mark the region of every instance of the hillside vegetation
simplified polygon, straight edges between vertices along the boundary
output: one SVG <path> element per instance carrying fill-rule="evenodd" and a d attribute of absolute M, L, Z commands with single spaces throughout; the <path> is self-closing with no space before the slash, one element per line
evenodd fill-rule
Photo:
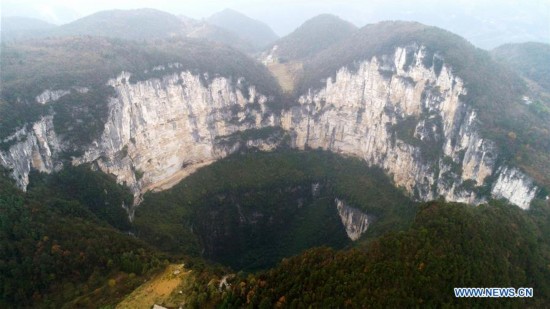
<path fill-rule="evenodd" d="M 450 67 L 455 75 L 463 79 L 468 92 L 461 100 L 476 108 L 479 118 L 479 123 L 482 135 L 497 142 L 504 159 L 520 167 L 533 177 L 542 186 L 550 189 L 550 113 L 542 113 L 532 106 L 524 104 L 521 96 L 527 92 L 527 87 L 521 78 L 510 69 L 493 61 L 488 52 L 478 49 L 461 37 L 441 29 L 413 22 L 382 22 L 363 27 L 349 38 L 323 51 L 311 60 L 304 64 L 304 76 L 295 89 L 296 95 L 307 93 L 308 89 L 320 89 L 328 77 L 334 77 L 339 68 L 346 67 L 352 70 L 357 69 L 357 64 L 376 56 L 393 54 L 396 48 L 415 44 L 425 46 L 429 54 L 425 57 L 429 60 L 434 53 L 438 53 Z M 432 67 L 433 63 L 423 63 L 428 67 Z M 498 110 L 498 118 L 494 112 Z"/>
<path fill-rule="evenodd" d="M 533 112 L 538 114 L 540 118 L 545 120 L 549 119 L 550 113 L 550 67 L 546 64 L 550 63 L 550 45 L 542 43 L 530 42 L 518 44 L 505 44 L 491 51 L 492 57 L 498 62 L 507 66 L 518 74 L 523 77 L 529 89 L 523 99 L 526 104 L 530 105 L 529 107 Z"/>
<path fill-rule="evenodd" d="M 550 270 L 547 264 L 550 254 L 547 222 L 540 221 L 550 214 L 547 204 L 540 205 L 531 213 L 526 213 L 516 207 L 496 202 L 476 207 L 460 204 L 447 204 L 443 202 L 431 202 L 420 206 L 413 224 L 407 231 L 388 234 L 371 243 L 366 250 L 352 250 L 336 251 L 326 248 L 311 249 L 297 256 L 283 260 L 278 266 L 270 270 L 234 279 L 230 292 L 225 295 L 222 308 L 242 307 L 261 308 L 282 307 L 289 308 L 320 307 L 372 308 L 451 307 L 515 308 L 526 307 L 541 308 L 550 305 Z M 453 287 L 534 287 L 534 298 L 501 299 L 489 298 L 455 298 Z"/>
<path fill-rule="evenodd" d="M 43 308 L 59 307 L 71 301 L 76 301 L 70 307 L 93 307 L 117 303 L 119 299 L 143 282 L 144 277 L 157 271 L 162 264 L 159 255 L 143 242 L 123 232 L 128 230 L 129 224 L 121 204 L 132 200 L 129 192 L 108 176 L 84 167 L 68 168 L 61 173 L 49 176 L 34 175 L 32 185 L 27 193 L 19 192 L 4 173 L 0 170 L 0 308 L 19 308 L 24 307 Z"/>
<path fill-rule="evenodd" d="M 345 158 L 326 152 L 311 151 L 307 152 L 284 151 L 272 153 L 251 153 L 233 156 L 203 168 L 168 191 L 147 194 L 142 204 L 136 209 L 134 225 L 136 235 L 160 249 L 170 252 L 197 255 L 200 251 L 208 259 L 228 265 L 236 269 L 257 269 L 272 266 L 285 256 L 296 254 L 309 247 L 327 245 L 339 248 L 350 244 L 336 211 L 335 198 L 343 199 L 350 205 L 367 213 L 373 220 L 363 238 L 364 242 L 386 232 L 407 227 L 414 212 L 414 204 L 401 192 L 394 188 L 382 171 L 368 168 L 360 159 Z M 314 193 L 312 187 L 317 183 L 319 192 Z"/>
<path fill-rule="evenodd" d="M 1 26 L 0 33 L 1 37 L 1 41 L 4 42 L 29 38 L 39 36 L 48 31 L 56 27 L 56 25 L 37 19 L 25 17 L 2 16 L 0 22 Z"/>
<path fill-rule="evenodd" d="M 210 24 L 204 21 L 193 20 L 185 17 L 179 17 L 184 20 L 186 31 L 186 37 L 193 39 L 200 39 L 222 44 L 229 46 L 243 52 L 247 53 L 255 51 L 256 47 L 249 41 L 241 37 L 237 34 L 215 25 Z"/>
<path fill-rule="evenodd" d="M 105 86 L 108 79 L 115 77 L 123 71 L 132 73 L 131 82 L 152 78 L 159 78 L 170 73 L 187 70 L 200 75 L 208 73 L 211 78 L 218 76 L 231 77 L 235 83 L 238 78 L 244 78 L 243 88 L 253 84 L 260 93 L 271 97 L 276 103 L 280 90 L 275 80 L 265 67 L 240 52 L 225 46 L 196 40 L 184 39 L 159 40 L 151 43 L 143 43 L 96 37 L 66 37 L 27 41 L 2 45 L 0 78 L 3 82 L 0 97 L 0 141 L 25 124 L 35 121 L 41 116 L 49 113 L 52 106 L 56 113 L 54 119 L 56 132 L 65 134 L 69 141 L 83 145 L 97 137 L 101 132 L 108 113 L 107 100 L 114 93 Z M 58 102 L 42 105 L 37 103 L 34 98 L 46 89 L 59 90 L 72 90 L 70 96 L 62 97 Z M 160 71 L 152 71 L 152 67 L 180 62 L 181 67 Z M 85 87 L 90 90 L 86 93 L 76 92 L 73 87 Z"/>
<path fill-rule="evenodd" d="M 322 152 L 252 153 L 230 157 L 198 172 L 172 190 L 148 195 L 144 204 L 137 209 L 135 224 L 132 228 L 138 237 L 164 250 L 167 243 L 180 243 L 178 250 L 194 243 L 198 249 L 204 244 L 200 235 L 201 218 L 231 234 L 230 221 L 212 220 L 212 207 L 219 213 L 245 215 L 272 210 L 286 211 L 285 205 L 271 206 L 270 200 L 278 201 L 277 191 L 285 195 L 300 194 L 300 185 L 310 190 L 312 181 L 322 183 L 320 199 L 330 195 L 345 196 L 348 203 L 376 217 L 366 234 L 355 248 L 338 251 L 324 247 L 310 249 L 293 257 L 285 258 L 274 268 L 262 271 L 233 273 L 228 269 L 207 265 L 199 259 L 185 259 L 185 266 L 171 266 L 162 274 L 156 274 L 168 264 L 161 262 L 161 256 L 140 240 L 122 233 L 111 224 L 123 222 L 119 208 L 129 194 L 109 177 L 84 166 L 69 169 L 59 174 L 32 176 L 32 183 L 27 194 L 20 193 L 5 177 L 0 177 L 0 227 L 2 296 L 0 306 L 8 308 L 15 306 L 50 307 L 65 304 L 70 307 L 96 307 L 100 305 L 114 305 L 125 298 L 123 305 L 140 300 L 174 306 L 185 305 L 193 308 L 236 307 L 376 307 L 447 306 L 472 307 L 546 307 L 550 300 L 550 270 L 546 262 L 550 259 L 550 209 L 546 203 L 538 202 L 527 212 L 502 202 L 495 202 L 477 207 L 440 201 L 427 203 L 417 208 L 385 181 L 383 174 L 366 168 L 363 162 Z M 291 231 L 295 239 L 284 238 L 280 253 L 293 241 L 308 244 L 320 231 L 337 232 L 330 229 L 320 203 L 308 204 L 305 196 L 304 213 L 285 222 L 285 229 Z M 495 286 L 534 287 L 533 299 L 454 299 L 453 287 Z M 265 226 L 248 231 L 261 234 L 267 242 L 273 241 Z M 152 278 L 151 282 L 127 297 L 145 278 Z M 241 204 L 242 214 L 238 214 L 235 204 Z M 155 295 L 143 291 L 150 288 L 154 289 Z M 219 287 L 224 280 L 231 285 Z M 230 245 L 238 245 L 240 241 L 230 241 Z M 222 196 L 233 201 L 225 203 Z M 117 226 L 124 231 L 128 226 Z"/>
<path fill-rule="evenodd" d="M 328 14 L 324 14 L 315 17 L 304 22 L 301 26 L 291 33 L 273 43 L 269 50 L 276 46 L 278 47 L 274 53 L 280 62 L 305 59 L 314 55 L 332 45 L 338 43 L 349 36 L 358 29 L 352 24 L 343 20 L 336 16 Z"/>
<path fill-rule="evenodd" d="M 67 24 L 62 25 L 46 33 L 47 36 L 77 36 L 82 35 L 97 36 L 133 40 L 138 40 L 159 39 L 184 35 L 184 30 L 183 25 L 179 18 L 169 13 L 153 9 L 137 9 L 133 10 L 115 10 L 103 11 L 95 13 Z"/>
<path fill-rule="evenodd" d="M 295 86 L 300 79 L 303 73 L 303 61 L 311 57 L 332 45 L 337 43 L 350 36 L 357 28 L 350 23 L 330 14 L 324 14 L 315 17 L 307 21 L 294 31 L 288 35 L 278 40 L 266 48 L 262 56 L 263 58 L 270 57 L 266 64 L 269 69 L 276 78 L 284 91 L 289 94 L 293 93 Z"/>
<path fill-rule="evenodd" d="M 239 13 L 232 15 L 225 16 L 221 19 L 213 18 L 217 25 L 204 20 L 197 20 L 183 16 L 178 16 L 154 9 L 146 8 L 142 9 L 118 10 L 101 11 L 81 18 L 69 23 L 57 26 L 37 19 L 18 17 L 2 17 L 2 41 L 12 43 L 35 38 L 67 37 L 78 36 L 91 36 L 130 40 L 140 42 L 171 38 L 188 38 L 208 41 L 226 45 L 247 53 L 257 51 L 268 43 L 274 41 L 277 37 L 268 26 L 258 21 L 253 20 Z M 265 37 L 269 37 L 266 44 Z"/>
<path fill-rule="evenodd" d="M 506 44 L 498 47 L 491 51 L 492 56 L 498 61 L 500 61 L 508 65 L 514 70 L 523 76 L 535 82 L 547 91 L 550 92 L 550 66 L 548 65 L 550 62 L 550 45 L 548 44 L 533 42 L 527 42 L 529 43 L 513 44 Z"/>
<path fill-rule="evenodd" d="M 293 91 L 296 83 L 303 71 L 303 66 L 301 62 L 286 62 L 282 63 L 278 62 L 274 62 L 266 64 L 267 67 L 277 80 L 280 86 L 285 93 L 290 95 Z"/>
<path fill-rule="evenodd" d="M 207 22 L 211 24 L 219 27 L 235 34 L 246 41 L 251 43 L 258 51 L 277 39 L 278 37 L 268 25 L 260 21 L 251 18 L 241 13 L 231 9 L 225 9 L 207 18 Z"/>
<path fill-rule="evenodd" d="M 529 111 L 529 116 L 525 117 L 521 114 L 521 120 L 527 122 L 528 131 L 527 142 L 525 142 L 525 136 L 522 136 L 521 146 L 515 146 L 516 152 L 515 158 L 521 166 L 543 184 L 548 191 L 550 173 L 548 156 L 550 140 L 550 65 L 550 45 L 542 43 L 529 42 L 518 44 L 506 44 L 491 51 L 491 54 L 496 61 L 508 67 L 524 78 L 529 90 L 525 93 L 526 97 L 522 98 Z M 525 125 L 520 129 L 525 129 Z"/>

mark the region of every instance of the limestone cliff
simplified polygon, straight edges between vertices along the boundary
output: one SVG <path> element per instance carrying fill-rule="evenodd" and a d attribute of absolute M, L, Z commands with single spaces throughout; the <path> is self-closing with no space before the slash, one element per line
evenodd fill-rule
<path fill-rule="evenodd" d="M 56 101 L 60 99 L 62 97 L 66 95 L 70 94 L 70 90 L 52 90 L 49 89 L 45 90 L 35 98 L 36 102 L 43 104 Z M 85 87 L 72 87 L 72 89 L 80 93 L 86 93 L 90 90 L 89 89 Z"/>
<path fill-rule="evenodd" d="M 419 200 L 429 200 L 444 196 L 447 200 L 471 203 L 484 202 L 484 196 L 480 194 L 487 185 L 494 196 L 506 198 L 523 208 L 528 208 L 537 190 L 527 176 L 515 169 L 498 166 L 498 151 L 495 143 L 479 136 L 476 112 L 460 100 L 467 91 L 460 77 L 454 76 L 451 69 L 435 53 L 432 67 L 424 67 L 423 60 L 426 55 L 424 47 L 411 46 L 406 48 L 397 48 L 394 54 L 367 60 L 357 64 L 357 69 L 353 71 L 347 68 L 340 69 L 334 77 L 329 77 L 324 88 L 301 96 L 298 105 L 282 116 L 282 127 L 296 134 L 295 148 L 320 148 L 364 159 L 369 165 L 381 167 L 389 174 L 397 186 L 402 187 Z M 497 180 L 494 184 L 487 182 L 495 175 Z"/>
<path fill-rule="evenodd" d="M 141 192 L 148 190 L 168 188 L 200 167 L 226 156 L 244 145 L 218 143 L 220 137 L 230 135 L 238 131 L 274 125 L 274 119 L 269 113 L 266 106 L 267 98 L 256 92 L 252 86 L 247 89 L 238 86 L 243 80 L 233 82 L 227 78 L 217 77 L 207 81 L 200 81 L 203 77 L 186 72 L 175 74 L 169 74 L 160 79 L 151 79 L 133 84 L 129 82 L 130 74 L 124 73 L 108 82 L 116 91 L 116 95 L 109 103 L 110 113 L 102 137 L 90 147 L 82 157 L 75 159 L 73 163 L 95 162 L 104 172 L 116 175 L 118 180 L 132 188 L 138 200 Z M 248 141 L 247 145 L 270 149 L 270 145 Z"/>
<path fill-rule="evenodd" d="M 133 190 L 137 204 L 143 191 L 167 189 L 200 167 L 222 158 L 243 148 L 273 149 L 282 143 L 282 134 L 273 128 L 281 127 L 292 135 L 291 145 L 298 149 L 319 148 L 361 158 L 370 165 L 383 168 L 398 186 L 402 187 L 418 200 L 430 200 L 442 196 L 451 201 L 481 203 L 489 196 L 507 199 L 523 208 L 528 208 L 538 189 L 529 177 L 517 169 L 502 164 L 496 144 L 480 135 L 476 111 L 460 99 L 468 92 L 461 78 L 455 75 L 438 54 L 426 53 L 423 47 L 414 45 L 395 49 L 395 53 L 355 63 L 354 69 L 342 68 L 332 77 L 328 77 L 323 88 L 301 95 L 293 108 L 275 113 L 268 108 L 271 99 L 256 91 L 252 81 L 222 77 L 211 77 L 186 71 L 165 73 L 163 77 L 131 82 L 129 73 L 124 72 L 107 82 L 117 94 L 110 98 L 108 119 L 101 137 L 86 148 L 85 155 L 73 159 L 73 164 L 92 162 L 103 171 L 114 175 Z M 64 147 L 53 130 L 52 115 L 22 129 L 9 139 L 13 145 L 0 153 L 0 163 L 11 170 L 20 187 L 25 189 L 31 167 L 48 172 L 59 167 L 58 155 Z M 36 100 L 45 103 L 64 93 L 59 90 L 47 90 Z M 237 137 L 253 129 L 268 130 L 258 136 Z M 424 65 L 427 55 L 434 57 L 429 68 Z"/>
<path fill-rule="evenodd" d="M 336 206 L 343 225 L 349 238 L 353 241 L 359 239 L 362 234 L 366 232 L 369 225 L 369 219 L 367 215 L 359 210 L 348 205 L 342 200 L 336 198 L 335 201 Z"/>
<path fill-rule="evenodd" d="M 0 164 L 9 170 L 21 189 L 24 191 L 29 183 L 29 174 L 32 168 L 39 171 L 49 173 L 62 167 L 61 163 L 57 160 L 60 153 L 64 148 L 53 129 L 53 116 L 42 117 L 42 118 L 34 124 L 28 125 L 19 130 L 14 134 L 6 139 L 5 142 L 15 143 L 5 151 L 0 151 Z"/>

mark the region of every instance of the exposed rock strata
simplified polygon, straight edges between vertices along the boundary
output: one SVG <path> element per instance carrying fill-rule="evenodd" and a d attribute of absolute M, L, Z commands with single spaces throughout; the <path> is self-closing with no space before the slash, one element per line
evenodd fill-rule
<path fill-rule="evenodd" d="M 353 241 L 359 239 L 362 234 L 366 232 L 369 225 L 369 220 L 368 215 L 355 208 L 349 206 L 343 201 L 337 198 L 336 197 L 335 202 L 336 206 L 343 225 L 349 238 Z"/>
<path fill-rule="evenodd" d="M 363 158 L 369 165 L 382 167 L 391 177 L 396 185 L 404 188 L 419 200 L 431 200 L 442 196 L 451 201 L 471 203 L 480 203 L 485 200 L 479 193 L 484 187 L 494 185 L 485 181 L 496 174 L 498 179 L 492 191 L 495 196 L 504 197 L 523 208 L 527 208 L 537 189 L 527 177 L 517 170 L 497 166 L 498 151 L 495 143 L 479 136 L 476 112 L 459 99 L 467 92 L 462 80 L 454 75 L 445 64 L 438 68 L 424 66 L 425 49 L 412 46 L 407 48 L 397 48 L 393 56 L 376 58 L 360 63 L 354 72 L 347 68 L 340 69 L 334 78 L 328 78 L 324 88 L 300 97 L 299 106 L 293 108 L 282 116 L 282 127 L 296 133 L 295 148 L 320 148 L 343 154 Z"/>
<path fill-rule="evenodd" d="M 107 83 L 116 90 L 116 96 L 110 99 L 108 120 L 101 138 L 88 147 L 84 155 L 73 160 L 74 164 L 93 162 L 103 171 L 114 175 L 133 190 L 137 203 L 143 191 L 166 189 L 199 168 L 242 149 L 251 147 L 269 151 L 280 145 L 281 139 L 271 135 L 244 140 L 228 138 L 246 130 L 279 126 L 291 133 L 293 148 L 319 148 L 364 159 L 369 165 L 383 168 L 398 186 L 405 188 L 415 199 L 428 200 L 442 196 L 451 201 L 481 204 L 489 193 L 498 198 L 502 197 L 526 209 L 538 190 L 530 178 L 517 169 L 501 165 L 498 160 L 498 150 L 495 144 L 479 135 L 476 111 L 462 102 L 461 97 L 467 93 L 464 83 L 446 65 L 426 67 L 423 63 L 442 63 L 437 61 L 424 61 L 427 54 L 423 47 L 396 48 L 395 54 L 357 63 L 354 71 L 344 67 L 326 81 L 325 87 L 300 96 L 297 106 L 276 115 L 268 107 L 269 99 L 251 87 L 245 87 L 243 81 L 219 77 L 204 81 L 204 77 L 185 71 L 134 83 L 130 83 L 130 74 L 124 72 Z M 21 188 L 26 188 L 31 167 L 50 173 L 59 165 L 55 159 L 63 147 L 54 132 L 51 115 L 17 132 L 11 139 L 21 140 L 0 153 L 0 163 L 9 169 Z M 54 99 L 51 93 L 43 98 Z"/>
<path fill-rule="evenodd" d="M 265 105 L 267 98 L 255 91 L 254 86 L 247 89 L 247 98 L 237 84 L 226 78 L 218 77 L 204 84 L 199 76 L 186 72 L 166 76 L 161 79 L 152 79 L 131 84 L 129 80 L 130 74 L 124 73 L 108 82 L 116 91 L 117 96 L 109 101 L 110 114 L 102 136 L 82 157 L 74 160 L 74 165 L 86 162 L 95 162 L 103 171 L 116 175 L 118 180 L 125 183 L 133 190 L 137 199 L 143 190 L 150 190 L 159 187 L 166 189 L 200 167 L 222 158 L 235 151 L 242 145 L 226 145 L 222 148 L 217 142 L 219 137 L 229 135 L 238 131 L 274 125 L 274 118 L 269 115 Z M 271 146 L 257 141 L 257 147 L 270 149 Z"/>
<path fill-rule="evenodd" d="M 41 104 L 45 104 L 51 102 L 57 101 L 58 100 L 62 97 L 66 95 L 70 94 L 71 90 L 52 90 L 48 89 L 43 91 L 40 95 L 36 96 L 35 101 Z M 78 92 L 81 93 L 86 93 L 90 90 L 89 89 L 85 87 L 78 87 L 74 86 L 76 87 L 72 87 L 73 90 Z"/>
<path fill-rule="evenodd" d="M 13 135 L 4 140 L 6 142 L 18 141 L 6 151 L 0 151 L 0 164 L 9 170 L 21 189 L 24 191 L 29 183 L 29 174 L 32 169 L 47 173 L 60 169 L 63 165 L 57 160 L 59 153 L 64 149 L 53 129 L 53 116 L 42 117 L 39 121 L 38 121 L 19 130 Z"/>

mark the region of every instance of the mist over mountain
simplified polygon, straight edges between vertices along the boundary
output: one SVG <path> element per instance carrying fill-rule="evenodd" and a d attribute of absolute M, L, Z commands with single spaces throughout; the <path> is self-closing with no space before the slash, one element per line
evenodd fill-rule
<path fill-rule="evenodd" d="M 135 10 L 120 10 L 102 11 L 61 26 L 55 26 L 39 20 L 25 18 L 9 17 L 2 20 L 5 25 L 2 35 L 5 41 L 18 41 L 31 38 L 58 37 L 64 37 L 86 35 L 142 41 L 143 40 L 155 40 L 169 38 L 193 38 L 215 42 L 231 46 L 244 52 L 255 52 L 266 43 L 262 41 L 257 40 L 264 35 L 261 31 L 256 33 L 246 29 L 251 28 L 258 29 L 258 22 L 251 19 L 241 14 L 233 13 L 226 15 L 220 15 L 220 23 L 225 26 L 219 26 L 204 20 L 198 20 L 183 16 L 179 17 L 166 12 L 153 9 L 137 9 Z M 275 36 L 267 26 L 263 25 L 267 29 L 268 41 L 272 41 Z"/>
<path fill-rule="evenodd" d="M 508 65 L 513 69 L 524 77 L 535 82 L 545 90 L 545 91 L 550 92 L 550 81 L 548 78 L 550 75 L 550 68 L 546 64 L 550 62 L 550 44 L 531 42 L 516 44 L 506 44 L 498 47 L 491 51 L 491 53 L 495 59 Z"/>
<path fill-rule="evenodd" d="M 164 38 L 178 36 L 183 34 L 184 29 L 180 20 L 175 15 L 152 9 L 141 9 L 137 10 L 117 10 L 100 12 L 80 19 L 71 23 L 63 25 L 52 31 L 49 35 L 56 36 L 67 36 L 88 35 L 121 38 L 135 40 L 139 40 L 155 38 Z"/>
<path fill-rule="evenodd" d="M 231 9 L 226 9 L 205 19 L 210 23 L 237 34 L 240 37 L 252 43 L 258 49 L 266 46 L 278 38 L 278 37 L 269 26 L 262 22 L 251 18 L 243 14 Z"/>
<path fill-rule="evenodd" d="M 6 42 L 6 41 L 22 39 L 34 37 L 39 35 L 52 29 L 56 27 L 56 25 L 37 19 L 33 18 L 23 17 L 2 17 L 1 22 L 0 33 L 2 41 Z"/>
<path fill-rule="evenodd" d="M 133 8 L 122 0 L 119 9 L 98 12 L 59 26 L 24 18 L 3 18 L 0 68 L 0 308 L 32 307 L 105 308 L 231 308 L 505 307 L 547 308 L 550 304 L 550 166 L 550 45 L 536 42 L 509 43 L 488 51 L 475 46 L 528 37 L 537 38 L 546 30 L 529 30 L 541 20 L 528 21 L 524 9 L 512 15 L 509 2 L 489 13 L 469 9 L 484 5 L 467 1 L 436 7 L 431 0 L 420 0 L 394 6 L 395 14 L 448 23 L 446 29 L 417 21 L 387 20 L 356 27 L 357 19 L 339 12 L 382 12 L 396 1 L 373 1 L 371 6 L 351 2 L 288 3 L 288 23 L 308 15 L 290 34 L 279 38 L 265 21 L 228 9 L 210 16 L 219 2 L 201 3 L 206 18 L 194 18 L 192 1 L 186 11 Z M 454 287 L 525 287 L 534 297 L 502 298 L 456 298 Z M 479 42 L 460 36 L 469 23 L 479 26 Z M 275 17 L 286 7 L 282 4 L 270 7 Z M 97 5 L 90 2 L 81 6 L 83 12 Z M 513 15 L 521 21 L 499 23 Z M 243 12 L 253 11 L 257 4 L 250 4 Z M 510 31 L 509 24 L 525 25 Z M 332 9 L 315 14 L 324 5 Z M 305 6 L 294 16 L 297 5 Z"/>
<path fill-rule="evenodd" d="M 477 46 L 486 49 L 491 49 L 506 43 L 519 43 L 529 41 L 537 41 L 550 44 L 550 28 L 548 22 L 550 16 L 549 3 L 545 0 L 521 1 L 517 0 L 500 1 L 497 6 L 492 0 L 464 0 L 456 2 L 444 2 L 432 0 L 417 0 L 413 1 L 395 0 L 372 0 L 367 6 L 362 0 L 348 0 L 344 4 L 332 1 L 291 0 L 273 1 L 259 1 L 246 0 L 229 2 L 220 0 L 213 0 L 206 3 L 196 0 L 187 1 L 183 4 L 177 2 L 144 0 L 140 2 L 125 0 L 114 2 L 46 2 L 39 0 L 28 0 L 23 3 L 15 0 L 5 0 L 3 4 L 3 16 L 26 16 L 43 20 L 56 24 L 68 23 L 85 16 L 104 10 L 121 9 L 135 9 L 145 7 L 151 7 L 178 15 L 182 14 L 198 20 L 204 19 L 228 7 L 267 24 L 281 37 L 289 34 L 305 21 L 320 14 L 328 13 L 336 15 L 360 27 L 368 24 L 386 20 L 397 20 L 416 21 L 448 30 L 463 36 Z"/>
<path fill-rule="evenodd" d="M 269 10 L 258 8 L 250 11 L 255 13 L 271 25 L 274 30 L 281 35 L 285 35 L 293 31 L 306 20 L 318 15 L 326 13 L 334 14 L 360 27 L 381 21 L 392 20 L 417 21 L 427 25 L 436 26 L 460 35 L 468 40 L 478 47 L 486 49 L 491 49 L 506 43 L 518 43 L 530 41 L 536 41 L 550 44 L 550 29 L 548 21 L 550 17 L 549 3 L 545 0 L 523 1 L 510 0 L 500 2 L 496 6 L 494 1 L 486 0 L 472 1 L 468 0 L 458 1 L 452 1 L 418 0 L 414 1 L 394 0 L 380 0 L 370 1 L 368 5 L 359 0 L 351 0 L 342 5 L 338 2 L 328 1 L 288 1 L 286 5 L 272 5 Z"/>
<path fill-rule="evenodd" d="M 352 34 L 357 28 L 352 24 L 333 15 L 323 14 L 308 20 L 294 31 L 288 35 L 276 41 L 271 48 L 272 50 L 276 45 L 276 49 L 272 56 L 284 61 L 291 60 L 298 60 L 310 57 L 330 46 L 337 43 Z"/>
<path fill-rule="evenodd" d="M 257 49 L 252 42 L 241 37 L 236 33 L 230 31 L 209 23 L 203 20 L 201 21 L 184 16 L 179 16 L 184 23 L 185 31 L 185 36 L 189 38 L 202 39 L 208 40 L 208 41 L 221 43 L 235 48 L 244 52 L 253 52 Z"/>

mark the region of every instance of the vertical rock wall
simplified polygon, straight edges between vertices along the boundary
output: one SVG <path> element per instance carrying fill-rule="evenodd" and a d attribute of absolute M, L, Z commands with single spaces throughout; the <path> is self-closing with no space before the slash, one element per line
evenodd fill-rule
<path fill-rule="evenodd" d="M 451 201 L 481 204 L 489 193 L 498 198 L 502 197 L 523 208 L 528 208 L 538 189 L 529 177 L 517 169 L 498 165 L 498 148 L 493 142 L 479 135 L 476 111 L 460 100 L 467 92 L 463 81 L 452 72 L 437 54 L 428 56 L 423 47 L 410 46 L 396 49 L 394 54 L 370 59 L 357 64 L 354 70 L 343 68 L 326 80 L 324 88 L 301 95 L 296 106 L 275 115 L 268 107 L 269 99 L 250 86 L 245 87 L 243 81 L 220 77 L 210 78 L 184 71 L 134 83 L 130 83 L 130 74 L 124 72 L 107 82 L 116 90 L 116 96 L 110 99 L 108 120 L 101 138 L 88 147 L 84 155 L 74 159 L 73 164 L 92 162 L 105 172 L 114 175 L 133 190 L 137 204 L 142 193 L 148 190 L 162 190 L 170 187 L 200 167 L 220 159 L 244 147 L 253 147 L 268 151 L 277 147 L 281 141 L 268 134 L 246 141 L 232 142 L 228 137 L 247 130 L 281 127 L 293 135 L 292 144 L 297 149 L 320 148 L 346 155 L 362 158 L 368 165 L 382 167 L 399 187 L 403 187 L 417 200 L 430 200 L 442 196 Z M 0 163 L 9 169 L 21 188 L 26 188 L 31 167 L 48 173 L 60 166 L 57 156 L 63 148 L 53 129 L 52 115 L 20 130 L 7 140 L 17 141 L 6 150 L 0 151 Z M 52 90 L 44 92 L 37 100 L 46 102 L 63 93 Z"/>

